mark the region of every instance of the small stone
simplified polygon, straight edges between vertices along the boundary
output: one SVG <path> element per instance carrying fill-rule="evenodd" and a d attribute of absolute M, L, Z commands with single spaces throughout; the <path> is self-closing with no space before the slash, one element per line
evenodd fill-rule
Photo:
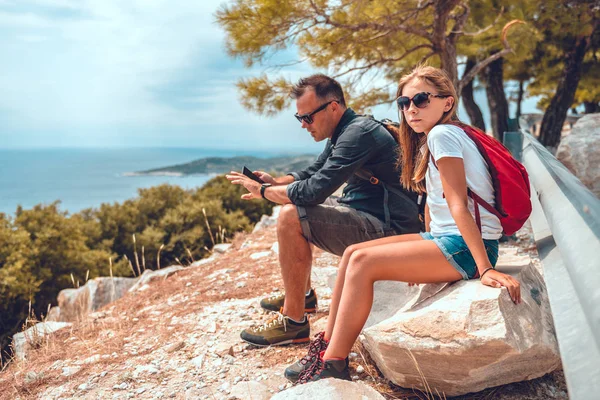
<path fill-rule="evenodd" d="M 191 282 L 187 282 L 185 286 L 188 287 L 192 285 L 192 283 Z"/>
<path fill-rule="evenodd" d="M 107 371 L 103 371 L 100 373 L 100 377 L 105 377 L 107 375 Z"/>
<path fill-rule="evenodd" d="M 122 384 L 115 385 L 114 384 L 113 389 L 118 390 L 126 390 L 128 388 L 128 384 L 125 382 L 120 383 Z"/>
<path fill-rule="evenodd" d="M 351 376 L 352 381 L 354 381 L 359 380 L 359 376 L 357 375 L 353 375 L 355 376 Z"/>
<path fill-rule="evenodd" d="M 233 383 L 234 385 L 241 381 L 242 381 L 243 378 L 241 376 L 237 376 L 236 378 L 235 376 Z"/>
<path fill-rule="evenodd" d="M 272 252 L 270 251 L 262 251 L 264 252 L 259 252 L 251 254 L 250 257 L 253 260 L 258 260 L 258 259 L 266 257 L 272 254 Z"/>
<path fill-rule="evenodd" d="M 211 321 L 211 323 L 207 329 L 207 332 L 210 333 L 215 333 L 217 329 L 217 325 L 215 321 Z"/>
<path fill-rule="evenodd" d="M 170 344 L 166 347 L 165 351 L 169 353 L 172 353 L 181 350 L 184 346 L 185 348 L 185 342 L 181 341 Z"/>
<path fill-rule="evenodd" d="M 83 391 L 89 390 L 88 389 L 88 385 L 85 383 L 82 384 L 78 386 L 78 390 Z"/>
<path fill-rule="evenodd" d="M 64 367 L 62 370 L 62 375 L 66 377 L 71 376 L 78 372 L 81 368 L 79 367 Z"/>
<path fill-rule="evenodd" d="M 236 288 L 244 288 L 246 286 L 246 282 L 239 282 L 236 284 Z"/>
<path fill-rule="evenodd" d="M 202 368 L 202 365 L 204 361 L 205 356 L 204 355 L 200 355 L 200 356 L 193 358 L 190 362 L 195 366 L 198 368 Z"/>
<path fill-rule="evenodd" d="M 140 388 L 136 390 L 136 394 L 141 394 L 145 392 L 146 390 L 146 388 Z"/>
<path fill-rule="evenodd" d="M 363 372 L 365 371 L 363 366 L 359 365 L 358 365 L 356 369 L 356 372 L 359 374 L 365 373 Z"/>
<path fill-rule="evenodd" d="M 230 384 L 228 382 L 224 382 L 219 388 L 219 391 L 224 392 L 228 392 L 230 389 Z"/>
<path fill-rule="evenodd" d="M 34 382 L 42 378 L 43 378 L 44 374 L 43 372 L 37 373 L 33 371 L 31 371 L 26 374 L 24 379 L 25 383 L 29 383 Z"/>
<path fill-rule="evenodd" d="M 352 353 L 349 353 L 349 359 L 356 359 L 358 356 L 358 354 L 354 352 L 350 352 Z"/>

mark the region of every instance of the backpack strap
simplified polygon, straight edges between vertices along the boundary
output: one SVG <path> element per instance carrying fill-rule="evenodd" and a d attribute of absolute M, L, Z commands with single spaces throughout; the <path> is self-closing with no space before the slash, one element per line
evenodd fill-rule
<path fill-rule="evenodd" d="M 356 176 L 364 180 L 369 182 L 374 185 L 381 185 L 384 190 L 384 212 L 386 219 L 386 225 L 389 225 L 389 217 L 388 196 L 388 192 L 395 194 L 400 197 L 404 197 L 406 195 L 399 190 L 393 187 L 387 185 L 372 174 L 372 172 L 364 168 L 362 168 L 354 172 Z M 423 193 L 418 196 L 417 202 L 419 219 L 423 225 L 425 223 L 424 214 L 427 194 Z"/>
<path fill-rule="evenodd" d="M 481 219 L 480 215 L 479 206 L 481 206 L 488 211 L 500 219 L 503 217 L 502 214 L 482 198 L 469 188 L 467 186 L 467 195 L 474 201 L 475 217 L 476 223 L 481 233 Z M 431 154 L 430 155 L 431 161 L 438 171 L 440 171 L 435 160 Z M 443 194 L 444 199 L 446 194 Z"/>

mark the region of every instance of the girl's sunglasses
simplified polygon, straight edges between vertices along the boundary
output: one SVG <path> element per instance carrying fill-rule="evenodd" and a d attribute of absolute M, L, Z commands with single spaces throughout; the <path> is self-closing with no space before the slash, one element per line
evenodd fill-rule
<path fill-rule="evenodd" d="M 434 94 L 427 92 L 421 92 L 410 98 L 406 96 L 399 96 L 396 100 L 399 110 L 403 111 L 407 111 L 410 107 L 411 100 L 416 108 L 425 108 L 430 102 L 430 97 L 445 98 L 449 97 L 448 95 L 444 95 Z"/>

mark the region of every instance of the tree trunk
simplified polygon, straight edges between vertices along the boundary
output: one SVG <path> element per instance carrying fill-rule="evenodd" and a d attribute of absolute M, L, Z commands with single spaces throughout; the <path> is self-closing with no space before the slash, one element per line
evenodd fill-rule
<path fill-rule="evenodd" d="M 434 52 L 440 57 L 441 69 L 446 71 L 454 86 L 458 88 L 458 69 L 456 51 L 456 43 L 458 36 L 454 34 L 447 35 L 449 15 L 459 3 L 459 0 L 442 0 L 434 2 L 434 13 L 433 30 L 431 40 Z"/>
<path fill-rule="evenodd" d="M 585 108 L 584 112 L 585 114 L 596 113 L 600 112 L 600 104 L 597 102 L 584 102 L 584 106 Z"/>
<path fill-rule="evenodd" d="M 556 148 L 560 142 L 562 129 L 567 113 L 573 102 L 575 94 L 581 75 L 582 63 L 590 41 L 590 36 L 585 36 L 576 40 L 574 45 L 571 50 L 566 53 L 565 61 L 565 65 L 556 90 L 555 95 L 551 98 L 550 104 L 546 110 L 542 119 L 540 130 L 540 142 L 545 146 L 551 148 Z"/>
<path fill-rule="evenodd" d="M 508 130 L 508 104 L 505 93 L 503 83 L 503 58 L 499 58 L 491 63 L 484 69 L 483 76 L 486 83 L 486 91 L 491 118 L 491 122 L 493 133 L 495 138 L 502 142 L 504 132 Z"/>
<path fill-rule="evenodd" d="M 524 82 L 523 80 L 519 80 L 518 94 L 517 101 L 516 119 L 518 124 L 518 122 L 522 112 L 522 108 L 521 108 L 524 95 Z"/>
<path fill-rule="evenodd" d="M 482 113 L 479 107 L 474 100 L 473 85 L 473 79 L 462 89 L 460 95 L 472 125 L 480 129 L 485 132 L 486 128 Z M 467 58 L 466 68 L 464 74 L 467 74 L 473 67 L 476 63 L 473 58 Z"/>

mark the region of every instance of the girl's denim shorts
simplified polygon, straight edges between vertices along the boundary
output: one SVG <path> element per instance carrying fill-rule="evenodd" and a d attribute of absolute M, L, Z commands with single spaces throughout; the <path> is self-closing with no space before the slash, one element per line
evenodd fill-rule
<path fill-rule="evenodd" d="M 434 237 L 428 232 L 420 232 L 421 237 L 426 240 L 432 240 L 442 252 L 448 261 L 461 275 L 466 280 L 474 278 L 477 272 L 477 267 L 475 261 L 462 236 L 456 235 L 443 236 L 439 237 Z M 499 244 L 498 240 L 487 240 L 483 239 L 488 258 L 492 266 L 495 266 L 498 258 L 498 252 Z"/>

